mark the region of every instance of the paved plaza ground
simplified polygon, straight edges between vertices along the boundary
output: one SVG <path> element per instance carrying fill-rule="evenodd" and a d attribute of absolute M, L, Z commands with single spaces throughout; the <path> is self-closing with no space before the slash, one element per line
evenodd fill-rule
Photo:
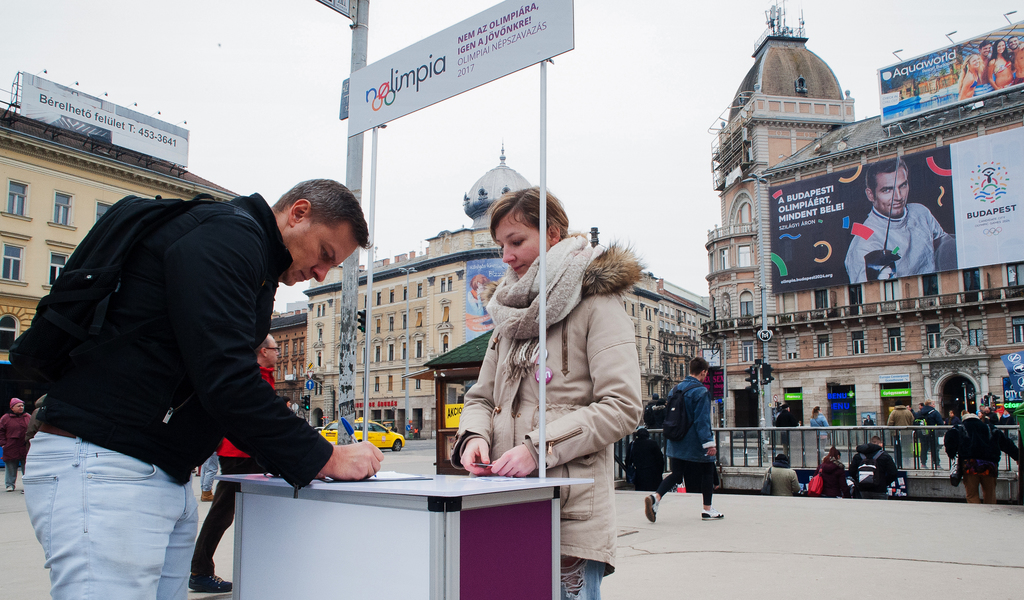
<path fill-rule="evenodd" d="M 767 497 L 747 495 L 717 495 L 714 505 L 727 516 L 719 522 L 704 522 L 699 519 L 700 495 L 671 493 L 662 503 L 657 523 L 649 523 L 643 514 L 643 492 L 622 491 L 616 494 L 619 530 L 617 571 L 602 584 L 604 599 L 643 598 L 800 598 L 818 596 L 833 598 L 899 597 L 906 598 L 968 597 L 996 599 L 1024 598 L 1024 506 L 977 506 L 948 502 L 884 501 Z M 41 549 L 32 534 L 21 493 L 0 493 L 0 599 L 43 600 L 49 597 L 49 586 Z M 385 469 L 406 472 L 433 473 L 433 446 L 424 440 L 397 454 L 385 452 Z M 233 531 L 229 530 L 215 557 L 220 575 L 230 579 Z M 301 576 L 301 565 L 292 565 L 282 556 L 282 576 Z M 221 600 L 231 594 L 192 594 L 189 599 Z M 389 575 L 382 571 L 381 588 L 368 595 L 385 594 Z M 201 517 L 205 517 L 210 503 L 201 503 Z"/>

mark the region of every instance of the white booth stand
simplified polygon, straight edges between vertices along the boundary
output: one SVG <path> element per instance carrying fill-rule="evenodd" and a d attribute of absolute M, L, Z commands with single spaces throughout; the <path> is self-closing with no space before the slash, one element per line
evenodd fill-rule
<path fill-rule="evenodd" d="M 309 598 L 335 599 L 386 596 L 407 599 L 452 600 L 557 599 L 560 574 L 559 486 L 593 483 L 590 479 L 540 478 L 497 479 L 442 476 L 410 481 L 315 482 L 297 492 L 283 480 L 262 475 L 220 476 L 220 480 L 241 482 L 241 490 L 236 499 L 233 584 L 234 600 L 270 600 Z"/>

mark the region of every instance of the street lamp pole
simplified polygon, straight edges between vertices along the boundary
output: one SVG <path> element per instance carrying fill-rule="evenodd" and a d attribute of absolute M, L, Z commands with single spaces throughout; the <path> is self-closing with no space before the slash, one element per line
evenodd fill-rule
<path fill-rule="evenodd" d="M 409 358 L 411 347 L 409 335 L 409 325 L 411 316 L 410 311 L 410 274 L 417 271 L 415 268 L 409 267 L 407 268 L 400 268 L 399 271 L 406 274 L 406 283 L 405 290 L 406 308 L 404 322 L 405 328 L 404 369 L 405 407 L 404 418 L 406 422 L 410 422 L 410 409 L 409 386 L 408 375 L 409 377 Z M 396 428 L 401 434 L 405 429 L 405 423 L 399 428 L 396 422 Z"/>
<path fill-rule="evenodd" d="M 758 210 L 758 230 L 757 235 L 760 278 L 761 330 L 767 332 L 767 280 L 764 239 L 768 225 L 764 216 L 761 184 L 768 184 L 767 179 L 755 173 L 749 175 L 743 182 L 755 181 Z M 771 383 L 769 382 L 760 387 L 762 396 L 760 422 L 762 428 L 770 426 L 769 417 L 769 400 L 771 396 Z M 769 337 L 766 333 L 762 338 L 762 356 L 764 362 L 769 362 L 768 351 L 768 341 Z"/>

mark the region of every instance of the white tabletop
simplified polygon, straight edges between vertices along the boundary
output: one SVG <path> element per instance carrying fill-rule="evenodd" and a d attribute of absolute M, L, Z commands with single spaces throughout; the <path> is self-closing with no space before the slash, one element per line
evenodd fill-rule
<path fill-rule="evenodd" d="M 385 481 L 327 482 L 315 480 L 303 489 L 346 492 L 393 494 L 440 497 L 457 497 L 487 494 L 503 491 L 515 491 L 593 483 L 593 479 L 569 478 L 551 478 L 541 479 L 533 477 L 518 478 L 471 477 L 461 476 L 432 475 L 429 479 L 406 481 Z M 249 475 L 226 475 L 217 477 L 218 480 L 292 489 L 292 486 L 279 477 L 270 477 L 260 474 Z"/>

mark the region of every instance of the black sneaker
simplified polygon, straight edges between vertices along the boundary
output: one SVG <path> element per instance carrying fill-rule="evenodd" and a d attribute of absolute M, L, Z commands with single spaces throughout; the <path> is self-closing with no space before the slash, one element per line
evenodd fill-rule
<path fill-rule="evenodd" d="M 232 583 L 224 580 L 216 575 L 211 575 L 207 576 L 201 575 L 191 575 L 189 579 L 189 583 L 188 587 L 192 590 L 198 592 L 219 593 L 230 592 L 232 589 Z"/>
<path fill-rule="evenodd" d="M 648 520 L 652 523 L 656 521 L 656 515 L 658 507 L 656 500 L 654 495 L 650 495 L 645 498 L 645 513 Z"/>

